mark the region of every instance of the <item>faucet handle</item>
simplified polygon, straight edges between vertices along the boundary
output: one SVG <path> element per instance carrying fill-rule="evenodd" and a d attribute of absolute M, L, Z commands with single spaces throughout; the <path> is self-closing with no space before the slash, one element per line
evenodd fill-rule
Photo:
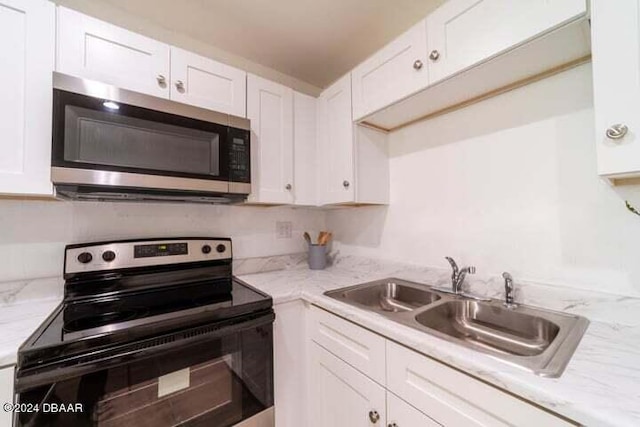
<path fill-rule="evenodd" d="M 507 272 L 502 272 L 502 276 L 504 280 L 505 292 L 505 300 L 504 305 L 508 308 L 516 308 L 517 304 L 514 301 L 514 291 L 513 278 L 511 274 Z"/>

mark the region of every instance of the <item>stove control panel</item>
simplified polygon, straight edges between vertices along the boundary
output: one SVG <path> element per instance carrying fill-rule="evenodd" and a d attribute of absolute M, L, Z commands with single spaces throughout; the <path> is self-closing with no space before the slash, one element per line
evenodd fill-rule
<path fill-rule="evenodd" d="M 79 245 L 70 245 L 66 249 L 65 274 L 100 271 L 192 262 L 203 262 L 215 260 L 228 260 L 232 258 L 231 239 L 200 239 L 188 238 L 181 239 L 125 241 Z"/>

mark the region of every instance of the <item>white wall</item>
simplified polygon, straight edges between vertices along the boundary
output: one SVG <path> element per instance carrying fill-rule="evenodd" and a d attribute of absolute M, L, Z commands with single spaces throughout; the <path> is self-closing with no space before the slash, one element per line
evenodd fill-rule
<path fill-rule="evenodd" d="M 306 248 L 302 235 L 305 230 L 315 234 L 324 228 L 324 214 L 319 211 L 304 209 L 232 206 L 73 202 L 0 200 L 0 282 L 61 275 L 65 244 L 127 238 L 197 236 L 229 237 L 233 239 L 234 258 L 243 258 L 303 252 Z M 292 239 L 276 239 L 276 221 L 292 221 Z"/>
<path fill-rule="evenodd" d="M 393 133 L 390 137 L 391 206 L 334 211 L 328 214 L 327 227 L 333 231 L 342 253 L 365 254 L 448 268 L 443 256 L 451 255 L 462 263 L 476 265 L 479 274 L 494 275 L 508 269 L 518 278 L 573 287 L 594 288 L 620 294 L 640 294 L 640 218 L 625 210 L 624 196 L 640 205 L 640 186 L 612 189 L 596 175 L 591 68 L 588 64 L 542 81 L 458 111 L 416 124 Z"/>

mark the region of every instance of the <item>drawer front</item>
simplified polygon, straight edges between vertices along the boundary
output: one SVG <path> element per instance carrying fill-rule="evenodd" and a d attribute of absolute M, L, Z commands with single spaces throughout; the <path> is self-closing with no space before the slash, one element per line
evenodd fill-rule
<path fill-rule="evenodd" d="M 448 426 L 517 426 L 521 427 L 554 426 L 567 426 L 574 425 L 530 404 L 436 361 L 396 344 L 387 342 L 387 367 L 388 389 L 396 394 L 441 424 Z"/>
<path fill-rule="evenodd" d="M 312 307 L 311 310 L 309 330 L 311 339 L 324 348 L 380 384 L 385 385 L 385 339 L 378 335 L 317 307 Z"/>

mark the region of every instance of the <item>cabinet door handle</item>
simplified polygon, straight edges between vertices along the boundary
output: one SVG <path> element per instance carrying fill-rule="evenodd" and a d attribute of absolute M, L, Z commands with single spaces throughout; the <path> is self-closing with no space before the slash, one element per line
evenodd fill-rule
<path fill-rule="evenodd" d="M 375 410 L 371 410 L 368 415 L 371 422 L 375 424 L 376 423 L 380 420 L 380 416 L 378 412 Z"/>
<path fill-rule="evenodd" d="M 285 189 L 290 191 L 291 189 L 292 191 L 292 185 L 290 184 L 286 184 Z"/>
<path fill-rule="evenodd" d="M 350 184 L 349 181 L 345 180 L 343 182 L 343 186 L 345 189 L 349 188 Z"/>
<path fill-rule="evenodd" d="M 415 60 L 413 64 L 413 68 L 416 70 L 420 70 L 423 66 L 423 62 L 422 61 L 418 59 L 419 60 Z"/>
<path fill-rule="evenodd" d="M 178 79 L 175 83 L 176 88 L 179 92 L 183 92 L 185 91 L 185 87 L 183 81 L 179 80 Z"/>
<path fill-rule="evenodd" d="M 156 78 L 159 86 L 164 87 L 166 86 L 166 78 L 164 75 L 160 74 L 156 76 Z"/>
<path fill-rule="evenodd" d="M 626 125 L 622 124 L 614 124 L 606 130 L 606 134 L 607 138 L 614 140 L 616 140 L 624 138 L 628 132 L 628 128 Z"/>
<path fill-rule="evenodd" d="M 429 57 L 432 61 L 436 61 L 440 58 L 440 54 L 438 50 L 432 50 L 429 55 Z"/>

